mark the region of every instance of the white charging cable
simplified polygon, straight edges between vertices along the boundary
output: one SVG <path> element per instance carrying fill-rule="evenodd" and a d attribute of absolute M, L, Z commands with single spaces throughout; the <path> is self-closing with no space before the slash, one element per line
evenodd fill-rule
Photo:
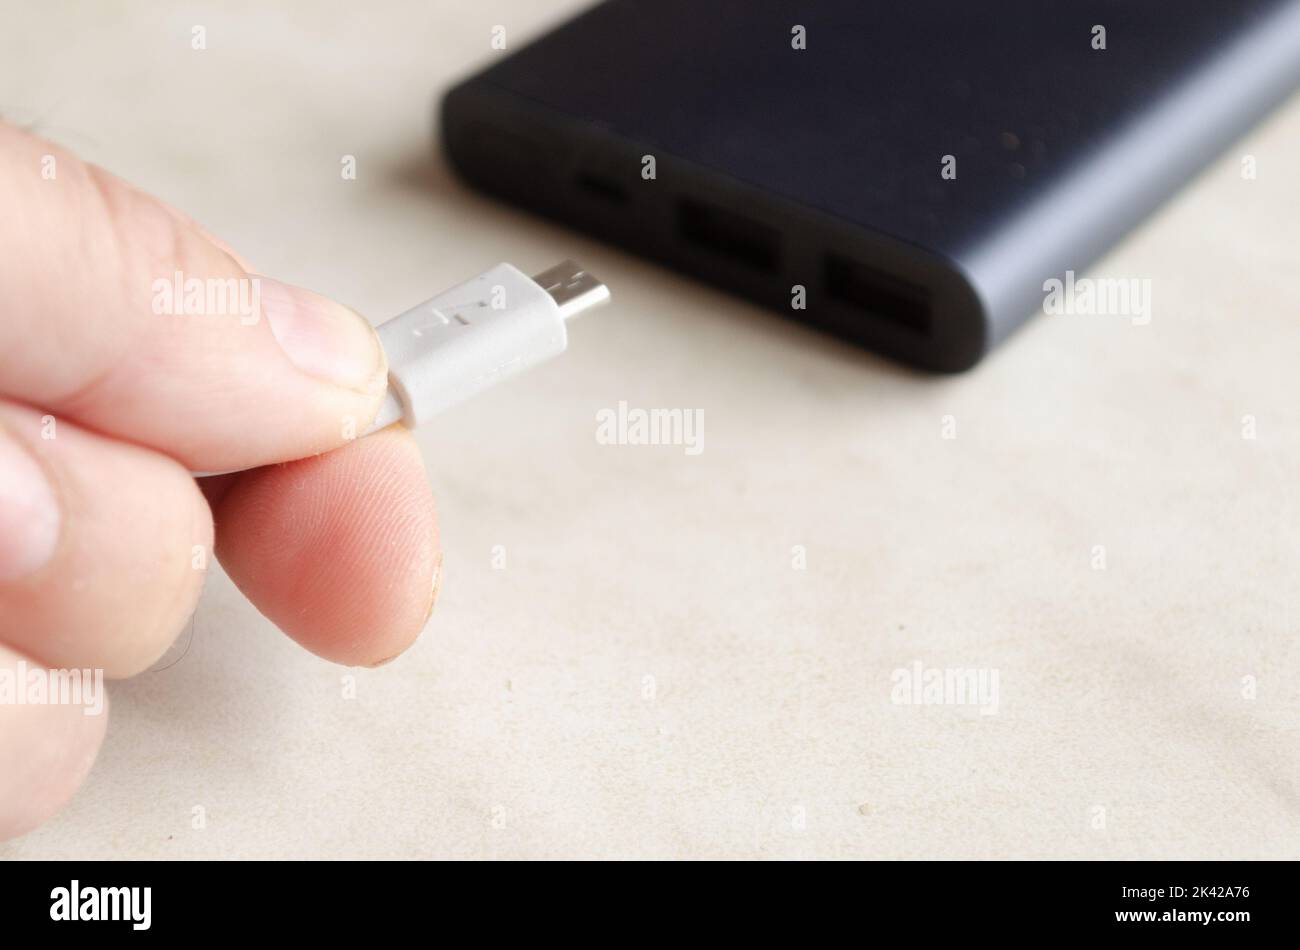
<path fill-rule="evenodd" d="M 382 324 L 377 330 L 389 363 L 389 384 L 384 403 L 366 435 L 400 421 L 412 429 L 445 409 L 509 377 L 562 353 L 567 347 L 566 319 L 609 300 L 609 288 L 571 261 L 565 261 L 531 278 L 505 262 L 420 304 Z M 194 473 L 198 476 L 226 473 Z"/>

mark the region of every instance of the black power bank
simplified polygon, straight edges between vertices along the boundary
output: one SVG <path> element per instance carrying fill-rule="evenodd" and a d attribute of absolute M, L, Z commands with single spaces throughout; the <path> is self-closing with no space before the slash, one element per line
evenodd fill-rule
<path fill-rule="evenodd" d="M 1231 4 L 1169 0 L 1002 0 L 987 3 L 863 0 L 612 0 L 594 7 L 449 91 L 442 104 L 443 141 L 453 166 L 473 184 L 908 363 L 942 372 L 969 368 L 1043 304 L 1045 281 L 1081 270 L 1300 83 L 1300 0 L 1238 0 Z"/>

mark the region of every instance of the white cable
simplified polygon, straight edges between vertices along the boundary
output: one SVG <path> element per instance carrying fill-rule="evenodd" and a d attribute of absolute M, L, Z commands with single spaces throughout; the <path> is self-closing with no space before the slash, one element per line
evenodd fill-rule
<path fill-rule="evenodd" d="M 414 307 L 381 325 L 377 331 L 388 359 L 389 384 L 384 403 L 366 435 L 399 421 L 412 429 L 443 410 L 519 372 L 562 353 L 567 347 L 566 319 L 609 300 L 608 288 L 574 263 L 568 260 L 532 278 L 505 262 Z M 199 476 L 219 473 L 194 473 Z"/>

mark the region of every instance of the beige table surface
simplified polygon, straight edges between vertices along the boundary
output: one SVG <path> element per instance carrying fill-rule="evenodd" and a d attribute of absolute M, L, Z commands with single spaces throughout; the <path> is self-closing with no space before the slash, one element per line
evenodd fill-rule
<path fill-rule="evenodd" d="M 569 355 L 444 416 L 420 435 L 441 510 L 446 559 L 444 592 L 425 637 L 400 661 L 376 671 L 345 671 L 300 651 L 214 571 L 183 660 L 115 687 L 108 738 L 88 784 L 55 821 L 0 849 L 0 857 L 549 856 L 754 857 L 1300 857 L 1300 98 L 1276 113 L 1089 273 L 1152 281 L 1153 320 L 1043 315 L 976 371 L 953 379 L 918 376 L 623 253 L 467 192 L 428 153 L 434 94 L 489 57 L 488 32 L 499 23 L 514 47 L 576 5 L 502 2 L 143 4 L 9 3 L 0 37 L 0 111 L 165 197 L 235 245 L 264 272 L 329 293 L 380 320 L 501 259 L 535 270 L 572 255 L 610 283 L 617 304 L 574 325 Z M 705 450 L 597 444 L 595 413 L 619 404 L 702 410 Z M 914 664 L 999 671 L 999 710 L 892 704 L 892 672 Z M 356 155 L 358 179 L 341 179 L 341 156 Z M 206 27 L 207 50 L 190 49 L 192 26 Z M 1242 155 L 1257 157 L 1257 180 L 1241 177 Z M 941 438 L 943 416 L 955 417 L 957 438 Z M 1106 570 L 1093 569 L 1094 546 L 1105 545 Z M 1257 438 L 1243 439 L 1243 416 L 1254 416 Z"/>

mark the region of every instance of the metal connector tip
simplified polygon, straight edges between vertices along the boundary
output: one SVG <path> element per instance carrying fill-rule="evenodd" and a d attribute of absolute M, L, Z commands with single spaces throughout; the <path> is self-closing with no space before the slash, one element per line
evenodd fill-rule
<path fill-rule="evenodd" d="M 611 299 L 608 287 L 571 260 L 566 260 L 531 278 L 538 284 L 555 300 L 562 318 L 566 320 L 586 310 L 604 303 Z"/>

